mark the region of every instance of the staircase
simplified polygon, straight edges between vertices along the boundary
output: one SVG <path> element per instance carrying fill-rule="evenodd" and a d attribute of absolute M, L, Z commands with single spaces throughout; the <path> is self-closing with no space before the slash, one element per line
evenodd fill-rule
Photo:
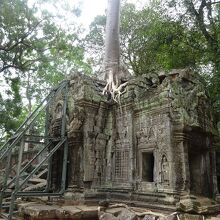
<path fill-rule="evenodd" d="M 16 211 L 16 199 L 21 197 L 38 196 L 59 196 L 63 194 L 65 189 L 66 179 L 67 161 L 68 147 L 66 133 L 66 120 L 67 98 L 68 81 L 63 81 L 60 85 L 53 89 L 39 105 L 26 119 L 11 138 L 0 148 L 0 162 L 5 164 L 1 174 L 3 173 L 2 183 L 0 187 L 0 219 L 9 219 L 7 220 L 15 219 Z M 54 100 L 57 94 L 62 94 L 63 101 L 60 134 L 56 137 L 50 137 L 48 132 L 49 122 L 49 106 Z M 50 185 L 50 179 L 52 167 L 52 158 L 55 152 L 62 147 L 63 152 L 62 175 L 61 184 L 59 188 L 60 190 L 55 192 L 51 192 Z M 29 134 L 30 129 L 33 128 L 34 124 L 40 119 L 42 120 L 42 115 L 44 115 L 45 121 L 45 130 L 43 135 L 36 134 L 38 135 Z M 24 159 L 27 144 L 31 143 L 32 149 L 35 149 L 34 154 L 31 159 Z M 16 162 L 11 159 L 15 153 L 17 155 Z"/>

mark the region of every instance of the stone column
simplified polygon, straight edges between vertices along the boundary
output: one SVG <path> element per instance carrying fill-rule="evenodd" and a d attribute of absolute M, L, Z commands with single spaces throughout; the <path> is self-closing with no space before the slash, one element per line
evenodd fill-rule
<path fill-rule="evenodd" d="M 175 131 L 173 135 L 174 135 L 173 146 L 173 156 L 174 162 L 173 167 L 174 171 L 172 181 L 173 181 L 173 185 L 176 191 L 178 192 L 185 191 L 189 191 L 190 187 L 190 178 L 189 165 L 188 152 L 189 142 L 186 134 L 182 131 Z"/>
<path fill-rule="evenodd" d="M 68 133 L 68 143 L 69 147 L 68 170 L 68 174 L 67 172 L 68 180 L 68 188 L 79 188 L 83 187 L 82 176 L 82 151 L 83 145 L 82 132 L 78 131 L 73 131 Z"/>

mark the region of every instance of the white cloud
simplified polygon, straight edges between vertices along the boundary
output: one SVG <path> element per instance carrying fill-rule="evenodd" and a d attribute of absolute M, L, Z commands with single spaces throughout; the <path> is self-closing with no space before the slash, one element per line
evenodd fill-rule
<path fill-rule="evenodd" d="M 88 28 L 89 24 L 93 21 L 94 17 L 98 15 L 102 15 L 105 14 L 105 11 L 107 7 L 108 0 L 77 0 L 77 2 L 81 2 L 82 4 L 82 8 L 81 6 L 82 12 L 82 13 L 79 19 L 82 24 L 85 25 L 86 28 Z M 127 0 L 127 2 L 135 4 L 139 8 L 143 7 L 150 0 Z M 70 1 L 72 0 L 68 0 Z"/>

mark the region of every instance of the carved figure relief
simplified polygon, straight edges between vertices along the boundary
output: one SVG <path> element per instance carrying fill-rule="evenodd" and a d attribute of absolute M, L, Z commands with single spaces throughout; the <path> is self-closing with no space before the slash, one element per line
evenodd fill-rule
<path fill-rule="evenodd" d="M 156 136 L 155 131 L 153 126 L 148 126 L 150 127 L 141 128 L 136 134 L 138 141 L 139 142 L 152 141 L 156 140 Z"/>
<path fill-rule="evenodd" d="M 70 122 L 67 128 L 69 132 L 70 131 L 73 131 L 80 130 L 81 127 L 85 119 L 85 113 L 83 109 L 76 107 L 75 107 L 74 111 L 72 113 L 72 117 L 70 118 Z"/>
<path fill-rule="evenodd" d="M 63 112 L 63 101 L 59 100 L 61 101 L 58 101 L 56 105 L 52 108 L 49 116 L 49 123 L 50 125 L 49 130 L 49 134 L 53 136 L 54 135 L 58 135 L 60 134 L 61 120 Z"/>
<path fill-rule="evenodd" d="M 128 133 L 126 129 L 122 130 L 117 132 L 117 140 L 123 140 L 127 138 L 127 135 Z"/>
<path fill-rule="evenodd" d="M 61 103 L 58 103 L 55 109 L 55 119 L 58 119 L 62 117 L 62 111 L 63 107 Z"/>
<path fill-rule="evenodd" d="M 161 183 L 165 185 L 169 185 L 169 164 L 166 156 L 164 155 L 162 156 L 161 165 Z"/>

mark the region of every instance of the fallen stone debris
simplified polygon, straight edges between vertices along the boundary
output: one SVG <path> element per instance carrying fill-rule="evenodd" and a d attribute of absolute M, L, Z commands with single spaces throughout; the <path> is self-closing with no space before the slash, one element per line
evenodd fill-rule
<path fill-rule="evenodd" d="M 137 207 L 131 207 L 127 205 L 122 203 L 118 204 L 108 204 L 103 206 L 93 205 L 77 204 L 73 204 L 69 201 L 59 201 L 50 203 L 46 200 L 25 201 L 21 200 L 18 204 L 18 214 L 17 219 L 20 220 L 50 220 L 54 219 L 83 220 L 206 220 L 204 219 L 212 220 L 216 220 L 220 219 L 220 215 L 215 215 L 209 216 L 179 212 L 168 212 L 156 210 L 157 211 L 152 211 L 148 209 Z"/>

